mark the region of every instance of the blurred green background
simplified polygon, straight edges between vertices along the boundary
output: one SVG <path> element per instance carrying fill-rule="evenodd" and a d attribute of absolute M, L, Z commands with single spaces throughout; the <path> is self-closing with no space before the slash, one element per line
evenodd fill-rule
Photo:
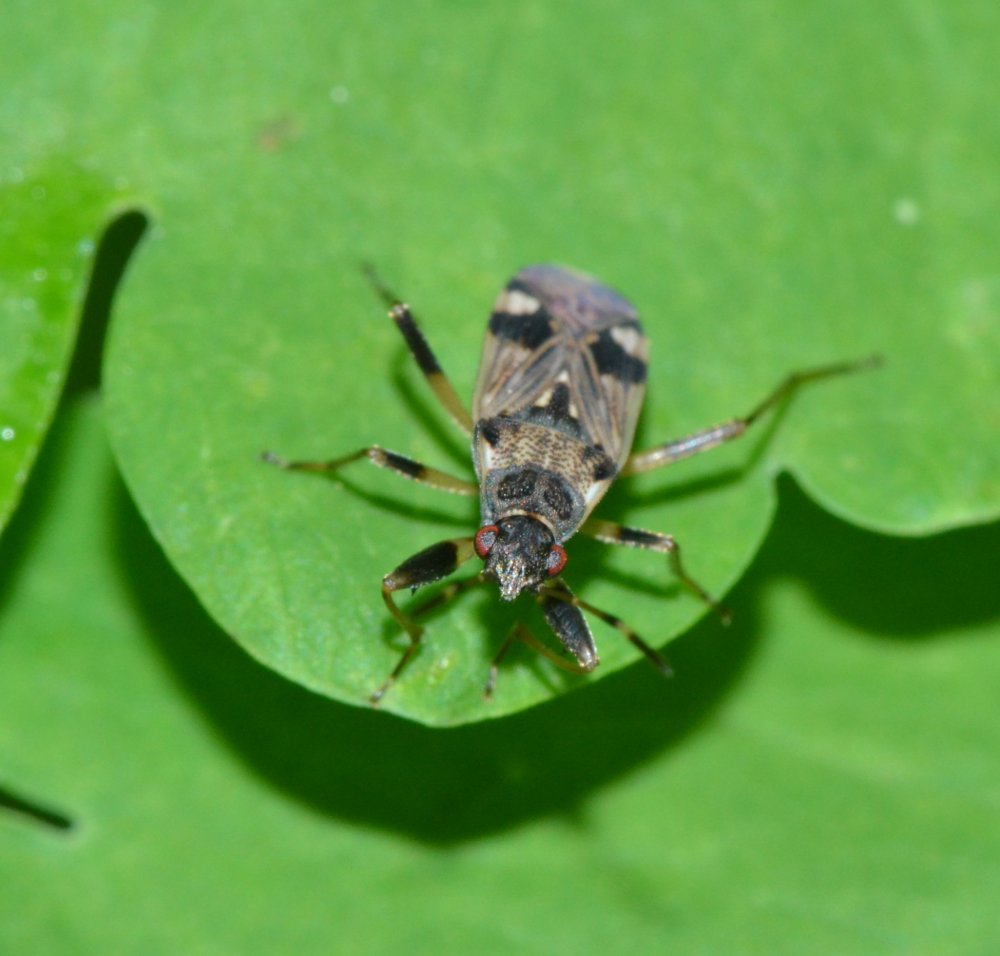
<path fill-rule="evenodd" d="M 7 5 L 0 77 L 0 514 L 11 516 L 0 552 L 0 952 L 60 953 L 487 952 L 991 953 L 1000 943 L 994 912 L 997 874 L 1000 485 L 999 121 L 992 82 L 1000 16 L 988 2 L 671 4 L 447 3 L 338 5 Z M 433 617 L 426 648 L 386 707 L 421 722 L 356 707 L 399 653 L 376 592 L 379 575 L 421 546 L 474 528 L 475 509 L 363 469 L 335 483 L 269 472 L 253 460 L 263 446 L 298 456 L 335 454 L 374 441 L 458 473 L 466 458 L 357 272 L 367 257 L 412 301 L 461 394 L 470 395 L 488 305 L 509 274 L 528 261 L 568 261 L 620 286 L 640 306 L 655 349 L 643 445 L 743 412 L 791 367 L 881 351 L 885 369 L 803 394 L 746 445 L 614 489 L 604 515 L 677 533 L 701 578 L 729 595 L 736 622 L 726 631 L 670 586 L 658 561 L 581 544 L 571 552 L 572 586 L 663 641 L 677 676 L 667 685 L 612 633 L 594 627 L 605 664 L 588 687 L 514 654 L 490 712 L 477 701 L 485 666 L 508 620 L 486 594 Z"/>

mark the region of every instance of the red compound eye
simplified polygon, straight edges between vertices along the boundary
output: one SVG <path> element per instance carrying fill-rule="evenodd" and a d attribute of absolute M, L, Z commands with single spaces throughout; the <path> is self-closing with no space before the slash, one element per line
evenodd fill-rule
<path fill-rule="evenodd" d="M 495 525 L 489 525 L 483 527 L 476 533 L 474 541 L 474 547 L 477 554 L 480 558 L 485 559 L 493 546 L 500 529 Z"/>
<path fill-rule="evenodd" d="M 547 568 L 549 576 L 554 577 L 561 573 L 567 562 L 568 558 L 567 554 L 564 548 L 557 544 L 553 544 L 548 555 Z"/>

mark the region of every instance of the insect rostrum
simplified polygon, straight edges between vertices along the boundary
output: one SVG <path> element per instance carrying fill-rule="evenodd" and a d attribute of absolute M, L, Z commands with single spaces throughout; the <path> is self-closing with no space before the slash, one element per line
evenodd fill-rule
<path fill-rule="evenodd" d="M 805 382 L 858 369 L 875 361 L 831 364 L 790 375 L 748 414 L 636 454 L 630 451 L 645 392 L 648 364 L 648 343 L 634 306 L 619 293 L 582 273 L 556 265 L 535 265 L 518 271 L 499 295 L 489 319 L 470 415 L 442 370 L 409 309 L 369 269 L 369 276 L 436 397 L 470 439 L 476 482 L 460 479 L 375 445 L 330 461 L 287 461 L 267 452 L 263 457 L 285 469 L 331 471 L 362 458 L 412 480 L 452 493 L 480 495 L 481 524 L 474 536 L 439 542 L 409 558 L 383 578 L 382 595 L 389 611 L 411 640 L 390 676 L 369 698 L 376 705 L 404 670 L 420 644 L 423 630 L 414 617 L 483 581 L 495 581 L 502 599 L 510 602 L 526 591 L 535 596 L 551 629 L 574 661 L 552 652 L 519 623 L 507 637 L 491 663 L 485 696 L 493 694 L 499 665 L 514 640 L 522 640 L 560 666 L 580 673 L 594 670 L 600 659 L 583 610 L 616 628 L 665 674 L 670 670 L 660 655 L 624 622 L 576 597 L 561 576 L 567 561 L 565 543 L 578 531 L 609 543 L 665 553 L 675 574 L 689 590 L 727 619 L 728 614 L 683 568 L 677 543 L 669 534 L 625 527 L 590 517 L 616 477 L 655 469 L 737 438 L 759 417 Z M 477 555 L 485 564 L 479 575 L 450 585 L 415 613 L 406 613 L 394 602 L 393 593 L 437 582 Z"/>

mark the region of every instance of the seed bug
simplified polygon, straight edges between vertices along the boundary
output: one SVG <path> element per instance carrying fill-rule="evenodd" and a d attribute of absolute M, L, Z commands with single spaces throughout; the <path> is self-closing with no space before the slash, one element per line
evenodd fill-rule
<path fill-rule="evenodd" d="M 728 622 L 729 612 L 686 572 L 676 540 L 669 534 L 619 525 L 589 517 L 616 478 L 657 469 L 742 436 L 753 423 L 805 383 L 874 365 L 878 359 L 830 364 L 790 374 L 747 414 L 635 454 L 630 451 L 645 391 L 649 345 L 634 307 L 624 296 L 588 275 L 560 266 L 535 264 L 518 272 L 500 293 L 490 316 L 470 415 L 433 354 L 408 305 L 392 294 L 369 266 L 365 270 L 439 402 L 471 440 L 476 483 L 453 476 L 376 445 L 328 461 L 288 461 L 266 451 L 261 457 L 285 469 L 332 472 L 361 458 L 404 477 L 444 491 L 480 497 L 481 524 L 474 536 L 441 541 L 409 558 L 382 579 L 382 596 L 389 612 L 409 637 L 409 644 L 386 680 L 369 698 L 377 706 L 420 647 L 423 631 L 415 617 L 484 581 L 495 581 L 503 601 L 512 601 L 525 591 L 534 595 L 549 625 L 573 662 L 540 643 L 522 623 L 515 626 L 491 662 L 483 696 L 492 696 L 500 663 L 514 641 L 521 640 L 560 666 L 581 674 L 598 667 L 599 657 L 584 610 L 615 628 L 664 674 L 671 672 L 661 655 L 620 619 L 575 596 L 563 579 L 567 541 L 578 531 L 604 542 L 663 553 L 680 583 Z M 479 575 L 451 584 L 411 614 L 401 609 L 392 597 L 397 590 L 416 589 L 445 578 L 476 555 L 485 563 Z"/>

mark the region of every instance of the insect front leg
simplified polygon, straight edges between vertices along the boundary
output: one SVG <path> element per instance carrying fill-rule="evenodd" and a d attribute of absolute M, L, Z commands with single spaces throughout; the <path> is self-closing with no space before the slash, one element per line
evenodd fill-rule
<path fill-rule="evenodd" d="M 287 460 L 269 451 L 262 452 L 261 459 L 284 469 L 317 472 L 331 472 L 365 457 L 375 466 L 387 469 L 403 477 L 434 488 L 456 494 L 473 495 L 478 493 L 478 485 L 456 477 L 375 445 L 335 459 L 315 461 Z"/>
<path fill-rule="evenodd" d="M 385 694 L 397 679 L 419 647 L 424 629 L 397 606 L 392 596 L 393 592 L 407 588 L 413 590 L 441 579 L 454 572 L 456 568 L 475 554 L 473 537 L 443 541 L 433 545 L 408 559 L 383 578 L 382 587 L 383 599 L 391 615 L 407 633 L 410 643 L 387 679 L 369 698 L 372 705 L 377 706 Z"/>
<path fill-rule="evenodd" d="M 388 308 L 389 314 L 402 334 L 410 351 L 435 395 L 454 421 L 467 435 L 471 435 L 473 428 L 472 417 L 443 371 L 418 325 L 410 307 L 406 304 L 387 287 L 370 264 L 364 264 L 363 270 L 369 282 Z"/>
<path fill-rule="evenodd" d="M 480 571 L 478 575 L 449 584 L 433 597 L 410 611 L 409 616 L 413 618 L 421 617 L 433 610 L 451 601 L 467 590 L 483 584 L 487 579 L 484 573 Z"/>
<path fill-rule="evenodd" d="M 668 556 L 673 573 L 695 595 L 719 614 L 723 624 L 729 624 L 731 620 L 731 613 L 728 608 L 717 601 L 694 579 L 687 573 L 681 561 L 680 546 L 671 535 L 627 527 L 610 522 L 591 518 L 581 527 L 580 531 L 605 543 L 616 544 L 664 553 Z"/>
<path fill-rule="evenodd" d="M 651 470 L 711 449 L 743 435 L 751 425 L 772 408 L 791 396 L 803 385 L 822 379 L 876 367 L 882 363 L 878 355 L 860 361 L 835 363 L 794 373 L 786 377 L 778 386 L 747 414 L 644 451 L 632 454 L 620 470 L 622 475 L 635 474 Z"/>
<path fill-rule="evenodd" d="M 556 579 L 540 590 L 538 594 L 538 601 L 549 625 L 562 644 L 576 659 L 580 672 L 590 672 L 599 665 L 599 659 L 597 649 L 588 625 L 580 609 L 580 604 L 562 579 Z"/>

